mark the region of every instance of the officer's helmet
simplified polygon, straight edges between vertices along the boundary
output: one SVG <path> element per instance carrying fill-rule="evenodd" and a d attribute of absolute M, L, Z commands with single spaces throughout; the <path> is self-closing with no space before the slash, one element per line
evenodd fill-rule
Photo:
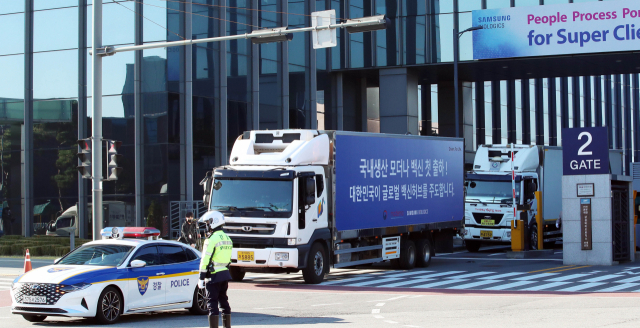
<path fill-rule="evenodd" d="M 225 218 L 223 214 L 217 211 L 207 211 L 198 221 L 199 223 L 204 224 L 205 224 L 207 228 L 207 231 L 212 230 L 216 228 L 225 224 Z"/>

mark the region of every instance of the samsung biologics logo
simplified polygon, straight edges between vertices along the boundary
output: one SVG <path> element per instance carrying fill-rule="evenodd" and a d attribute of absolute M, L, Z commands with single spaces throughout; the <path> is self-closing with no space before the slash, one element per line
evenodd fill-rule
<path fill-rule="evenodd" d="M 497 22 L 510 21 L 510 15 L 499 15 L 497 16 L 493 16 L 479 17 L 478 20 L 479 23 L 490 23 Z"/>

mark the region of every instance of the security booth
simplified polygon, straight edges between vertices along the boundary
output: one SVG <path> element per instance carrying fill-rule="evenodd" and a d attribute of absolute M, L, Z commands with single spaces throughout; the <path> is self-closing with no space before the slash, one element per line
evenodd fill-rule
<path fill-rule="evenodd" d="M 609 151 L 607 127 L 590 127 L 588 128 L 569 128 L 562 131 L 563 149 L 562 212 L 564 245 L 563 258 L 564 265 L 612 265 L 622 262 L 634 260 L 634 214 L 632 178 L 622 174 L 622 151 Z"/>

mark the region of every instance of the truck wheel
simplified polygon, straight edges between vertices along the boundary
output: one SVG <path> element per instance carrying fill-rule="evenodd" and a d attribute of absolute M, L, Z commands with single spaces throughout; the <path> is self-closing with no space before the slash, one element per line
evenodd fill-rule
<path fill-rule="evenodd" d="M 429 239 L 425 238 L 417 241 L 416 247 L 417 249 L 417 254 L 416 267 L 427 267 L 430 265 L 431 257 L 431 244 Z"/>
<path fill-rule="evenodd" d="M 537 250 L 538 248 L 538 237 L 537 226 L 535 223 L 530 229 L 530 249 L 533 250 Z"/>
<path fill-rule="evenodd" d="M 310 284 L 318 284 L 323 281 L 326 270 L 325 265 L 327 265 L 326 256 L 324 248 L 318 243 L 312 244 L 312 246 L 310 251 L 308 255 L 307 263 L 306 267 L 302 270 L 303 276 L 305 283 Z"/>
<path fill-rule="evenodd" d="M 231 266 L 229 269 L 230 274 L 233 281 L 237 282 L 241 282 L 244 279 L 246 272 L 243 271 L 238 267 Z"/>
<path fill-rule="evenodd" d="M 410 270 L 414 268 L 416 264 L 416 247 L 414 242 L 410 240 L 406 240 L 401 243 L 400 259 L 399 260 L 400 268 L 404 270 Z"/>
<path fill-rule="evenodd" d="M 480 242 L 476 241 L 467 240 L 466 242 L 465 240 L 465 245 L 466 249 L 470 252 L 478 252 L 480 248 Z"/>
<path fill-rule="evenodd" d="M 45 320 L 47 316 L 41 315 L 28 315 L 24 314 L 26 315 L 22 315 L 24 319 L 30 322 L 41 322 Z"/>

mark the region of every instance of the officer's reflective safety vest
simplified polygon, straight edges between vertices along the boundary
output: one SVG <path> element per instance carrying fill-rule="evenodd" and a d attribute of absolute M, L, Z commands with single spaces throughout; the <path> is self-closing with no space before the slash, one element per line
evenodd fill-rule
<path fill-rule="evenodd" d="M 208 272 L 209 263 L 212 266 L 209 271 L 213 274 L 221 271 L 228 270 L 227 267 L 231 261 L 232 249 L 233 248 L 231 239 L 221 230 L 214 232 L 204 243 L 203 248 L 204 253 L 201 260 L 199 272 L 204 273 Z"/>

